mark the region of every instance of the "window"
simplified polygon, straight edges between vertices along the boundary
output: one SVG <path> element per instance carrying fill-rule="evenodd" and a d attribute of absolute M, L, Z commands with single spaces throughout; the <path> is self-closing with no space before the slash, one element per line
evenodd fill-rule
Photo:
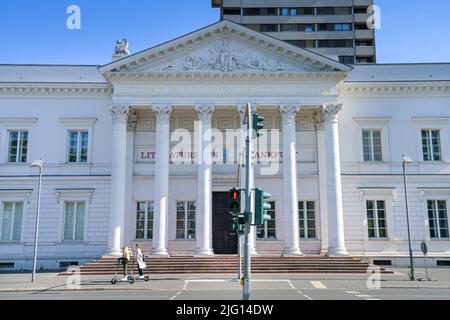
<path fill-rule="evenodd" d="M 277 16 L 278 14 L 278 8 L 244 8 L 243 11 L 243 15 L 246 16 Z"/>
<path fill-rule="evenodd" d="M 278 25 L 276 24 L 247 24 L 246 27 L 255 31 L 262 32 L 278 32 Z"/>
<path fill-rule="evenodd" d="M 223 14 L 226 15 L 241 15 L 241 9 L 239 8 L 224 8 L 223 10 Z"/>
<path fill-rule="evenodd" d="M 367 27 L 367 23 L 360 24 L 356 23 L 354 26 L 354 29 L 357 30 L 369 30 L 368 25 Z"/>
<path fill-rule="evenodd" d="M 64 240 L 73 241 L 82 241 L 84 238 L 85 209 L 85 202 L 82 201 L 78 202 L 65 202 L 65 212 L 64 235 Z"/>
<path fill-rule="evenodd" d="M 281 8 L 280 13 L 283 16 L 296 16 L 297 14 L 297 9 L 295 8 Z"/>
<path fill-rule="evenodd" d="M 355 62 L 355 57 L 353 56 L 339 56 L 339 61 L 344 64 L 354 64 Z"/>
<path fill-rule="evenodd" d="M 352 13 L 352 7 L 335 7 L 334 10 L 334 15 L 351 15 Z"/>
<path fill-rule="evenodd" d="M 340 23 L 336 24 L 330 23 L 332 24 L 318 24 L 318 30 L 321 31 L 352 31 L 352 24 L 346 23 Z"/>
<path fill-rule="evenodd" d="M 176 235 L 177 239 L 189 239 L 187 240 L 195 239 L 195 224 L 196 206 L 195 202 L 191 201 L 177 201 L 177 212 Z"/>
<path fill-rule="evenodd" d="M 356 46 L 373 46 L 373 40 L 356 40 L 355 43 Z"/>
<path fill-rule="evenodd" d="M 88 160 L 88 146 L 89 142 L 88 137 L 88 131 L 69 131 L 69 139 L 68 162 L 71 163 L 86 163 Z"/>
<path fill-rule="evenodd" d="M 264 222 L 264 225 L 260 226 L 257 227 L 257 237 L 260 239 L 276 239 L 276 219 L 275 221 L 276 215 L 275 217 L 276 210 L 275 203 L 276 202 L 272 201 L 271 202 L 267 202 L 271 205 L 271 210 L 266 210 L 266 214 L 271 216 L 271 220 L 267 221 Z"/>
<path fill-rule="evenodd" d="M 280 31 L 283 32 L 298 32 L 296 31 L 305 32 L 314 32 L 315 30 L 315 25 L 313 24 L 281 24 L 280 27 Z"/>
<path fill-rule="evenodd" d="M 367 222 L 369 239 L 388 238 L 387 221 L 386 210 L 386 206 L 385 201 L 381 200 L 367 200 L 366 202 Z"/>
<path fill-rule="evenodd" d="M 315 48 L 315 40 L 289 40 L 285 41 L 295 46 L 302 48 Z"/>
<path fill-rule="evenodd" d="M 315 206 L 315 201 L 299 201 L 299 232 L 300 238 L 307 239 L 316 239 L 317 236 L 316 233 Z"/>
<path fill-rule="evenodd" d="M 441 147 L 440 130 L 421 130 L 422 141 L 423 159 L 425 161 L 441 161 L 442 159 Z"/>
<path fill-rule="evenodd" d="M 318 7 L 317 10 L 317 14 L 320 15 L 351 15 L 352 13 L 352 8 L 350 7 Z"/>
<path fill-rule="evenodd" d="M 430 234 L 431 239 L 449 238 L 448 222 L 447 209 L 447 201 L 443 200 L 428 200 L 427 203 Z"/>
<path fill-rule="evenodd" d="M 367 63 L 374 63 L 374 58 L 372 57 L 357 57 L 356 60 L 357 63 L 362 63 L 360 64 Z"/>
<path fill-rule="evenodd" d="M 136 240 L 151 240 L 153 237 L 153 226 L 154 206 L 154 202 L 137 202 L 136 221 Z"/>
<path fill-rule="evenodd" d="M 383 161 L 382 151 L 382 147 L 381 130 L 362 130 L 363 148 L 364 162 L 379 162 Z"/>
<path fill-rule="evenodd" d="M 309 7 L 305 8 L 281 8 L 280 11 L 280 15 L 283 16 L 289 16 L 308 15 L 314 15 L 314 8 L 312 7 Z"/>
<path fill-rule="evenodd" d="M 365 7 L 354 7 L 354 13 L 357 14 L 364 14 L 368 13 L 368 8 L 367 6 Z"/>
<path fill-rule="evenodd" d="M 335 40 L 319 40 L 319 48 L 327 48 L 346 47 L 353 47 L 354 42 L 353 41 L 352 39 L 337 39 Z"/>
<path fill-rule="evenodd" d="M 23 202 L 4 202 L 3 207 L 1 221 L 1 241 L 20 241 L 21 237 L 22 220 L 23 212 Z"/>
<path fill-rule="evenodd" d="M 8 162 L 13 163 L 27 163 L 28 139 L 28 131 L 9 131 L 8 157 Z"/>

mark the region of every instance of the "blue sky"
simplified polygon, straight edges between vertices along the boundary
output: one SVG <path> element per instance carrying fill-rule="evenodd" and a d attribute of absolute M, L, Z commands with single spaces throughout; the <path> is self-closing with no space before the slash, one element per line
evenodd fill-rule
<path fill-rule="evenodd" d="M 219 11 L 210 7 L 211 0 L 130 0 L 126 1 L 106 0 L 0 0 L 0 63 L 90 64 L 104 64 L 110 62 L 116 39 L 128 38 L 131 52 L 137 52 L 213 23 L 219 19 Z M 400 62 L 450 62 L 450 1 L 444 0 L 413 1 L 409 0 L 374 0 L 382 9 L 382 29 L 377 32 L 377 45 L 378 63 Z M 75 3 L 81 8 L 82 18 L 81 30 L 70 30 L 66 29 L 67 7 Z"/>

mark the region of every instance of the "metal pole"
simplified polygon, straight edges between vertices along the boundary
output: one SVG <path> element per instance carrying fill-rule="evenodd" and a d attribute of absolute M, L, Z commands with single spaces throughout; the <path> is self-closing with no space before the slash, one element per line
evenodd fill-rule
<path fill-rule="evenodd" d="M 244 260 L 244 277 L 243 296 L 243 300 L 251 300 L 251 285 L 250 280 L 251 266 L 250 245 L 249 236 L 251 224 L 253 219 L 251 209 L 251 201 L 250 178 L 250 169 L 251 165 L 250 158 L 250 140 L 251 128 L 252 124 L 251 117 L 251 107 L 249 103 L 247 106 L 247 117 L 246 115 L 247 123 L 246 146 L 245 162 L 246 166 L 245 193 L 245 227 Z"/>
<path fill-rule="evenodd" d="M 426 280 L 429 281 L 430 281 L 430 279 L 428 275 L 427 265 L 427 261 L 426 254 L 424 254 L 425 270 L 426 276 Z"/>
<path fill-rule="evenodd" d="M 238 230 L 238 235 L 237 233 L 238 241 L 238 280 L 240 281 L 242 277 L 242 268 L 241 249 L 241 237 L 240 230 Z"/>
<path fill-rule="evenodd" d="M 409 219 L 408 198 L 407 192 L 406 171 L 406 163 L 407 162 L 403 161 L 403 170 L 404 186 L 405 198 L 406 212 L 407 222 L 408 240 L 409 248 L 410 268 L 410 279 L 411 281 L 415 280 L 414 273 L 414 268 L 413 257 L 411 241 L 410 223 Z"/>
<path fill-rule="evenodd" d="M 35 232 L 34 249 L 33 264 L 32 273 L 32 277 L 31 282 L 33 283 L 35 280 L 36 268 L 37 260 L 38 242 L 39 224 L 40 208 L 41 196 L 42 176 L 42 165 L 40 165 L 39 168 L 39 184 L 38 188 L 37 207 L 36 221 L 35 228 Z"/>

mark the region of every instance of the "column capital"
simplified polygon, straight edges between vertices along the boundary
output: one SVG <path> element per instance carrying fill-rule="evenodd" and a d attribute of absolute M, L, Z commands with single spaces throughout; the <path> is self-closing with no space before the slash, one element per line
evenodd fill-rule
<path fill-rule="evenodd" d="M 126 123 L 127 121 L 128 116 L 129 112 L 129 106 L 124 104 L 115 104 L 117 105 L 112 105 L 110 108 L 110 112 L 114 123 Z"/>
<path fill-rule="evenodd" d="M 341 104 L 336 104 L 324 104 L 323 107 L 323 114 L 324 122 L 329 122 L 336 121 L 338 113 L 342 110 L 343 105 Z"/>
<path fill-rule="evenodd" d="M 138 116 L 136 112 L 134 111 L 130 111 L 132 112 L 129 112 L 127 124 L 127 131 L 135 132 L 137 128 Z"/>
<path fill-rule="evenodd" d="M 299 112 L 300 108 L 300 106 L 295 104 L 283 104 L 279 106 L 279 110 L 282 117 L 283 121 L 287 121 L 289 123 L 295 123 L 296 114 Z"/>
<path fill-rule="evenodd" d="M 203 121 L 204 120 L 211 120 L 215 110 L 215 105 L 210 103 L 204 103 L 202 104 L 195 104 L 194 108 L 197 113 L 199 120 Z"/>
<path fill-rule="evenodd" d="M 152 105 L 152 110 L 155 112 L 157 120 L 160 121 L 167 121 L 167 123 L 170 119 L 173 109 L 172 105 L 168 104 L 154 104 L 156 105 Z"/>
<path fill-rule="evenodd" d="M 237 110 L 240 116 L 241 123 L 243 121 L 244 121 L 246 113 L 247 105 L 247 103 L 243 103 L 241 104 L 237 104 Z M 252 114 L 256 113 L 257 111 L 257 104 L 255 103 L 250 103 L 251 107 L 251 110 Z"/>
<path fill-rule="evenodd" d="M 313 117 L 316 129 L 319 130 L 323 130 L 324 126 L 325 118 L 324 119 L 324 114 L 323 110 L 320 110 L 316 112 Z"/>

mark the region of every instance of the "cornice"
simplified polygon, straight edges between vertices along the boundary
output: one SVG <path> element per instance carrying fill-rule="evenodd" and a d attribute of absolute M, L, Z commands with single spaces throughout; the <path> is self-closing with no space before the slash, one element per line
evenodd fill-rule
<path fill-rule="evenodd" d="M 387 95 L 410 94 L 450 93 L 450 81 L 436 82 L 429 82 L 426 81 L 422 82 L 375 82 L 343 83 L 339 84 L 339 89 L 340 95 L 346 95 L 355 96 L 359 95 L 370 96 Z"/>
<path fill-rule="evenodd" d="M 114 82 L 119 81 L 140 81 L 165 79 L 176 80 L 194 79 L 203 80 L 216 79 L 243 80 L 276 79 L 281 80 L 313 80 L 332 83 L 338 83 L 344 79 L 348 75 L 343 72 L 232 72 L 224 73 L 202 72 L 178 72 L 176 73 L 166 72 L 138 73 L 126 72 L 121 73 L 107 73 L 103 75 L 106 79 Z"/>
<path fill-rule="evenodd" d="M 107 96 L 112 93 L 111 87 L 107 84 L 96 84 L 62 83 L 0 83 L 0 95 L 78 95 L 90 95 Z"/>

